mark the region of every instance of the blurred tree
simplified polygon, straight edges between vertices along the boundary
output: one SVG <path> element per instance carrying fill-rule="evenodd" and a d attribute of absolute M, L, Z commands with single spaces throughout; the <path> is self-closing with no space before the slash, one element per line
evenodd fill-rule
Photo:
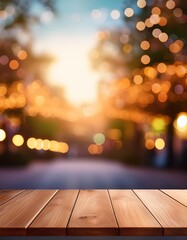
<path fill-rule="evenodd" d="M 186 111 L 187 97 L 187 84 L 186 80 L 187 72 L 187 45 L 186 41 L 187 37 L 187 32 L 184 30 L 187 22 L 187 6 L 184 1 L 178 0 L 166 0 L 162 1 L 158 0 L 150 1 L 141 0 L 135 1 L 124 0 L 124 20 L 125 18 L 124 29 L 116 32 L 100 31 L 98 34 L 99 41 L 97 46 L 91 53 L 91 58 L 94 63 L 95 69 L 99 69 L 103 66 L 105 72 L 113 71 L 110 77 L 117 80 L 110 84 L 110 89 L 107 94 L 111 106 L 117 111 L 124 111 L 123 117 L 128 119 L 129 115 L 124 113 L 129 108 L 131 112 L 136 111 L 142 111 L 151 114 L 160 114 L 169 118 L 167 120 L 168 126 L 167 143 L 168 157 L 167 155 L 168 166 L 173 165 L 173 124 L 177 114 L 182 111 Z M 149 122 L 151 118 L 147 118 Z M 115 41 L 113 35 L 116 37 Z"/>
<path fill-rule="evenodd" d="M 40 23 L 44 23 L 52 19 L 52 17 L 55 11 L 54 1 L 48 0 L 36 0 L 32 1 L 22 0 L 5 0 L 0 2 L 0 21 L 1 25 L 0 30 L 0 64 L 1 84 L 1 88 L 6 90 L 1 94 L 2 100 L 1 110 L 9 113 L 17 112 L 17 108 L 23 109 L 24 105 L 15 104 L 11 104 L 10 97 L 13 96 L 16 90 L 14 82 L 16 82 L 24 85 L 33 80 L 37 78 L 42 79 L 44 66 L 48 65 L 52 60 L 51 56 L 43 55 L 37 56 L 33 54 L 32 50 L 33 38 L 33 27 Z M 14 98 L 17 99 L 15 94 Z M 8 110 L 12 108 L 12 111 Z"/>
<path fill-rule="evenodd" d="M 42 14 L 46 14 L 47 10 L 47 14 L 51 16 L 55 12 L 54 1 L 50 0 L 34 0 L 30 1 L 26 0 L 4 0 L 0 2 L 1 16 L 1 20 L 3 20 L 3 25 L 4 29 L 15 29 L 15 27 L 19 27 L 23 30 L 29 30 L 32 25 L 42 21 Z"/>
<path fill-rule="evenodd" d="M 0 127 L 4 129 L 7 136 L 0 147 L 1 149 L 0 154 L 3 153 L 3 160 L 11 158 L 10 148 L 12 143 L 11 141 L 13 134 L 20 131 L 21 126 L 24 121 L 25 115 L 25 108 L 27 104 L 26 86 L 34 80 L 39 78 L 42 82 L 44 71 L 41 69 L 46 69 L 46 67 L 52 60 L 51 56 L 39 55 L 35 55 L 32 50 L 33 40 L 33 29 L 38 24 L 44 24 L 51 20 L 56 11 L 55 10 L 55 2 L 50 0 L 35 0 L 31 1 L 25 0 L 4 0 L 0 2 L 0 73 L 1 77 L 0 84 Z"/>

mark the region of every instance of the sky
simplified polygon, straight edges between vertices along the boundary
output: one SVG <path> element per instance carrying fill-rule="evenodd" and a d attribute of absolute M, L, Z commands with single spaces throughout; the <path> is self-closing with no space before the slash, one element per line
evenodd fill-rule
<path fill-rule="evenodd" d="M 44 52 L 54 56 L 55 60 L 47 71 L 47 81 L 52 85 L 60 86 L 64 87 L 67 99 L 74 104 L 90 103 L 95 101 L 97 96 L 97 86 L 99 79 L 98 74 L 91 69 L 88 55 L 90 51 L 96 44 L 96 34 L 99 30 L 116 28 L 124 26 L 123 17 L 123 13 L 124 5 L 123 0 L 56 0 L 57 14 L 54 16 L 47 8 L 41 15 L 42 25 L 35 27 L 35 40 L 34 51 L 38 53 L 42 53 Z"/>

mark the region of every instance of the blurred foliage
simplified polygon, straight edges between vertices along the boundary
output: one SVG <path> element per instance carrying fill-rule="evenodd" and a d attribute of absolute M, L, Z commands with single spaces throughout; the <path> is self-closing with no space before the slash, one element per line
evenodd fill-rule
<path fill-rule="evenodd" d="M 128 121 L 133 111 L 136 117 L 132 120 L 138 123 L 138 113 L 142 111 L 141 123 L 147 121 L 145 116 L 154 116 L 158 114 L 162 117 L 167 117 L 167 138 L 168 162 L 172 162 L 173 154 L 173 123 L 178 113 L 186 111 L 187 101 L 186 67 L 187 59 L 187 31 L 185 31 L 187 20 L 187 6 L 185 1 L 179 0 L 156 0 L 152 1 L 134 0 L 124 0 L 124 27 L 116 30 L 105 29 L 98 31 L 98 41 L 96 47 L 91 51 L 90 56 L 93 68 L 103 74 L 102 82 L 105 87 L 103 93 L 102 99 L 107 113 L 111 108 L 112 115 Z M 146 47 L 142 46 L 143 42 L 146 42 Z M 145 56 L 146 61 L 142 60 Z"/>
<path fill-rule="evenodd" d="M 39 117 L 31 118 L 28 117 L 24 127 L 26 131 L 27 128 L 30 136 L 32 135 L 33 136 L 46 138 L 50 138 L 52 136 L 56 136 L 60 128 L 61 129 L 63 128 L 61 127 L 59 122 L 56 121 L 58 120 L 47 119 Z"/>
<path fill-rule="evenodd" d="M 47 14 L 53 16 L 56 12 L 55 5 L 55 1 L 47 0 L 34 0 L 30 1 L 26 0 L 4 0 L 0 2 L 0 71 L 1 78 L 0 83 L 1 88 L 5 92 L 1 94 L 0 98 L 1 103 L 0 108 L 0 121 L 1 127 L 5 130 L 7 137 L 1 144 L 0 164 L 20 165 L 24 164 L 31 158 L 26 149 L 16 150 L 12 148 L 12 134 L 19 133 L 22 129 L 26 122 L 26 113 L 25 109 L 28 104 L 28 94 L 29 90 L 28 87 L 34 80 L 39 79 L 44 85 L 44 77 L 45 69 L 53 60 L 51 56 L 44 54 L 33 54 L 34 32 L 34 27 L 38 26 L 41 24 L 45 23 L 42 18 L 43 14 Z M 11 119 L 17 119 L 15 126 L 11 124 Z M 27 130 L 21 134 L 26 137 Z M 47 125 L 46 127 L 50 132 L 51 133 L 53 129 L 50 131 L 50 127 Z M 41 123 L 43 127 L 44 127 L 44 123 Z"/>
<path fill-rule="evenodd" d="M 26 0 L 4 0 L 0 2 L 0 8 L 1 10 L 5 10 L 10 13 L 10 17 L 3 23 L 4 27 L 6 30 L 11 29 L 15 29 L 15 27 L 19 27 L 25 30 L 29 30 L 31 25 L 35 24 L 39 22 L 40 22 L 40 14 L 43 10 L 47 10 L 47 9 L 53 12 L 55 12 L 54 1 L 52 0 L 34 0 L 30 1 Z M 38 12 L 36 8 L 40 8 L 40 12 Z"/>
<path fill-rule="evenodd" d="M 110 77 L 114 83 L 111 87 L 108 83 L 109 88 L 115 88 L 115 94 L 109 97 L 110 103 L 115 106 L 118 100 L 125 103 L 120 106 L 122 110 L 122 105 L 126 108 L 142 109 L 144 111 L 159 114 L 167 115 L 174 119 L 178 113 L 186 109 L 186 90 L 185 74 L 175 73 L 177 74 L 164 75 L 165 72 L 156 71 L 159 63 L 165 64 L 164 66 L 175 64 L 173 68 L 184 68 L 181 65 L 187 63 L 187 32 L 184 30 L 187 22 L 187 6 L 184 1 L 177 0 L 175 9 L 180 9 L 183 13 L 180 17 L 176 17 L 173 12 L 175 10 L 166 8 L 167 0 L 161 1 L 157 0 L 153 1 L 147 1 L 147 5 L 143 8 L 138 8 L 136 4 L 136 0 L 130 1 L 126 0 L 124 3 L 125 9 L 132 8 L 135 13 L 130 17 L 124 17 L 124 28 L 114 31 L 109 29 L 98 32 L 98 42 L 96 46 L 90 54 L 91 61 L 94 69 L 98 71 L 104 72 L 103 79 L 108 79 L 108 74 L 111 73 Z M 141 31 L 136 28 L 138 22 L 145 23 L 148 18 L 149 20 L 155 7 L 160 10 L 161 13 L 159 18 L 164 17 L 167 22 L 163 27 L 157 23 L 145 28 Z M 158 100 L 158 92 L 152 92 L 153 84 L 163 84 L 167 81 L 169 88 L 167 95 L 167 101 Z M 157 37 L 153 37 L 153 30 L 158 29 L 166 35 L 166 40 L 161 40 Z M 172 51 L 170 46 L 178 40 L 182 45 L 179 51 Z M 148 104 L 143 104 L 142 101 L 147 97 L 148 99 L 151 95 L 155 99 Z M 141 48 L 141 43 L 146 40 L 150 46 L 147 50 Z M 141 61 L 141 57 L 145 55 L 151 59 L 146 64 Z M 135 101 L 127 101 L 131 96 L 133 90 Z M 140 83 L 136 83 L 134 79 L 137 76 L 141 78 Z M 126 77 L 130 79 L 130 85 L 128 86 L 127 82 Z M 176 88 L 181 88 L 182 93 L 178 93 Z M 146 89 L 146 83 L 151 84 Z"/>
<path fill-rule="evenodd" d="M 177 61 L 183 62 L 187 62 L 187 46 L 186 42 L 187 36 L 187 32 L 185 31 L 187 20 L 187 6 L 185 2 L 186 1 L 178 0 L 175 1 L 176 4 L 174 8 L 170 9 L 166 7 L 167 1 L 153 0 L 155 1 L 147 1 L 147 5 L 143 8 L 136 8 L 135 13 L 132 17 L 124 17 L 126 28 L 130 30 L 129 38 L 129 42 L 133 47 L 131 52 L 125 55 L 130 55 L 128 63 L 128 67 L 132 69 L 137 68 L 141 68 L 145 66 L 140 60 L 142 55 L 146 54 L 150 57 L 151 61 L 147 65 L 153 66 L 156 63 L 162 62 L 171 64 Z M 160 16 L 166 19 L 167 23 L 163 26 L 158 24 L 154 24 L 150 27 L 145 27 L 145 29 L 141 31 L 137 30 L 136 24 L 141 21 L 142 22 L 146 22 L 147 19 L 149 19 L 153 11 L 154 15 L 154 7 L 160 9 Z M 169 49 L 169 45 L 173 42 L 178 39 L 182 40 L 185 45 L 182 50 L 178 54 L 172 53 Z M 157 38 L 153 37 L 153 29 L 160 29 L 162 33 L 166 33 L 169 37 L 169 41 L 162 42 Z M 147 40 L 150 44 L 150 48 L 146 50 L 141 49 L 140 45 L 143 40 Z M 126 0 L 124 2 L 125 8 L 131 7 L 136 5 L 137 0 L 130 1 Z M 174 9 L 182 9 L 182 17 L 177 17 L 173 14 Z"/>

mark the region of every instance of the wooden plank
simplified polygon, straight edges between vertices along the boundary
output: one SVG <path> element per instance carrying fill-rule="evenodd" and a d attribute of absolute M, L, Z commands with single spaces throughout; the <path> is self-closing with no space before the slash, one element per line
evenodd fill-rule
<path fill-rule="evenodd" d="M 4 204 L 4 203 L 9 201 L 9 200 L 13 198 L 25 190 L 0 190 L 0 205 Z"/>
<path fill-rule="evenodd" d="M 187 208 L 176 201 L 165 194 L 158 190 L 134 190 L 134 191 L 156 218 L 162 226 L 164 228 L 163 231 L 164 235 L 173 236 L 177 235 L 180 236 L 187 236 Z"/>
<path fill-rule="evenodd" d="M 66 234 L 66 227 L 72 211 L 74 205 L 79 191 L 77 190 L 60 190 L 54 197 L 45 207 L 37 217 L 28 228 L 28 233 L 29 235 L 46 236 L 65 236 Z"/>
<path fill-rule="evenodd" d="M 187 206 L 187 190 L 180 190 L 182 189 L 178 190 L 179 189 L 175 190 L 168 190 L 162 189 L 164 190 L 160 190 L 163 192 L 175 199 L 182 204 L 186 206 Z"/>
<path fill-rule="evenodd" d="M 109 190 L 109 194 L 111 197 L 111 199 L 119 227 L 119 235 L 124 236 L 155 236 L 162 235 L 162 227 L 148 210 L 134 193 L 133 191 L 129 190 Z"/>
<path fill-rule="evenodd" d="M 27 190 L 17 196 L 6 203 L 0 206 L 0 235 L 3 236 L 9 236 L 13 235 L 17 236 L 26 235 L 26 229 L 30 223 L 31 223 L 41 210 L 55 194 L 58 191 L 54 190 Z"/>
<path fill-rule="evenodd" d="M 81 190 L 80 192 L 69 222 L 67 230 L 68 235 L 75 236 L 118 236 L 118 228 L 113 211 L 109 196 L 107 190 Z"/>

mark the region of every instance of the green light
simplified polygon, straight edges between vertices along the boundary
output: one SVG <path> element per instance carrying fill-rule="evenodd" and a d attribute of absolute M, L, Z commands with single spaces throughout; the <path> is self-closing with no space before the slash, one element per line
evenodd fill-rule
<path fill-rule="evenodd" d="M 105 137 L 102 133 L 98 133 L 94 135 L 93 139 L 94 143 L 98 145 L 102 145 L 105 141 Z"/>
<path fill-rule="evenodd" d="M 159 132 L 163 132 L 166 128 L 166 124 L 163 118 L 154 118 L 151 124 L 152 127 L 154 131 Z"/>

